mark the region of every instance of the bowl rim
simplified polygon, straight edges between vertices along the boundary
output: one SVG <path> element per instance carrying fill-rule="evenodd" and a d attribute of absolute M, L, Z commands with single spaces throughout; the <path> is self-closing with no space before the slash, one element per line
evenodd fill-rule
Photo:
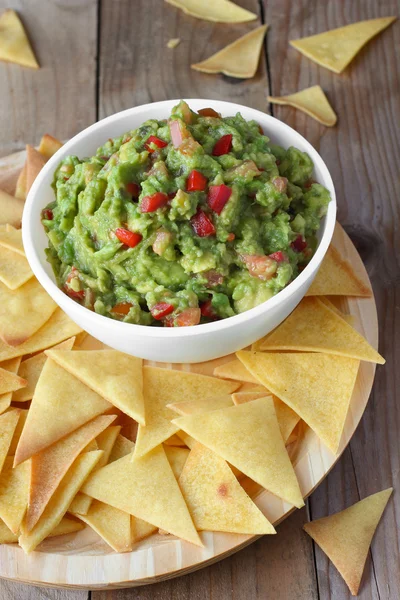
<path fill-rule="evenodd" d="M 113 328 L 116 333 L 128 334 L 128 326 L 130 335 L 144 335 L 151 337 L 175 338 L 204 335 L 221 332 L 228 328 L 238 326 L 275 308 L 296 293 L 309 278 L 321 263 L 331 242 L 336 221 L 336 195 L 331 175 L 323 159 L 317 151 L 301 134 L 285 123 L 274 117 L 256 109 L 232 102 L 213 99 L 185 98 L 188 103 L 200 103 L 204 106 L 210 106 L 214 104 L 231 109 L 235 106 L 235 111 L 239 112 L 243 109 L 255 114 L 249 118 L 260 120 L 263 125 L 267 121 L 273 128 L 276 124 L 293 137 L 301 140 L 305 147 L 305 151 L 310 154 L 315 166 L 316 161 L 323 176 L 323 184 L 330 189 L 331 199 L 325 219 L 325 228 L 317 248 L 311 260 L 300 274 L 290 283 L 278 293 L 259 305 L 240 314 L 211 323 L 201 324 L 191 327 L 175 328 L 157 327 L 121 322 L 99 314 L 79 304 L 65 294 L 48 275 L 42 266 L 34 241 L 33 216 L 36 206 L 36 198 L 40 196 L 40 189 L 49 172 L 53 170 L 60 160 L 59 156 L 68 154 L 75 144 L 102 127 L 129 115 L 136 115 L 150 108 L 155 110 L 175 105 L 181 99 L 166 100 L 144 104 L 120 111 L 96 122 L 75 135 L 58 150 L 44 166 L 33 183 L 26 200 L 22 220 L 22 237 L 27 259 L 35 276 L 58 305 L 71 303 L 71 311 L 76 312 L 83 318 L 90 318 L 99 328 Z"/>

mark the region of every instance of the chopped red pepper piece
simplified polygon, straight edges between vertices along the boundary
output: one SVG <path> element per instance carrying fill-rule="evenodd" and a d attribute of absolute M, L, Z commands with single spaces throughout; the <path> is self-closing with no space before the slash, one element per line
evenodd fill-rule
<path fill-rule="evenodd" d="M 115 230 L 115 234 L 119 241 L 131 248 L 133 248 L 139 244 L 142 239 L 142 235 L 128 230 L 123 228 L 118 228 Z"/>
<path fill-rule="evenodd" d="M 214 235 L 216 231 L 214 226 L 211 220 L 206 213 L 205 214 L 200 208 L 195 215 L 191 219 L 191 223 L 192 227 L 196 234 L 200 237 L 206 237 L 212 235 Z"/>
<path fill-rule="evenodd" d="M 151 135 L 146 141 L 144 145 L 146 149 L 150 153 L 152 153 L 156 150 L 150 146 L 152 144 L 156 146 L 161 149 L 165 147 L 169 144 L 168 143 L 155 136 Z"/>
<path fill-rule="evenodd" d="M 208 183 L 208 179 L 200 172 L 194 169 L 189 175 L 187 181 L 187 191 L 204 191 Z"/>
<path fill-rule="evenodd" d="M 50 209 L 43 209 L 42 214 L 42 219 L 49 220 L 53 220 L 53 211 Z"/>
<path fill-rule="evenodd" d="M 277 251 L 269 255 L 269 257 L 279 263 L 282 262 L 286 262 L 287 258 L 285 254 L 281 251 Z"/>
<path fill-rule="evenodd" d="M 291 248 L 297 252 L 302 252 L 307 247 L 307 243 L 304 238 L 300 235 L 298 235 L 296 239 L 291 243 Z"/>
<path fill-rule="evenodd" d="M 149 196 L 145 196 L 141 201 L 140 206 L 140 211 L 143 213 L 153 212 L 160 208 L 165 206 L 168 202 L 169 198 L 167 194 L 161 192 L 157 192 Z"/>
<path fill-rule="evenodd" d="M 210 107 L 206 107 L 208 108 L 205 108 L 198 110 L 198 114 L 204 117 L 210 117 L 221 118 L 221 114 L 216 111 L 212 108 Z"/>
<path fill-rule="evenodd" d="M 133 182 L 130 182 L 126 184 L 126 190 L 132 197 L 137 198 L 139 197 L 140 193 L 140 187 L 137 183 Z"/>
<path fill-rule="evenodd" d="M 227 134 L 223 136 L 215 143 L 212 153 L 215 156 L 220 156 L 226 154 L 231 151 L 232 143 L 232 134 Z"/>
<path fill-rule="evenodd" d="M 151 313 L 154 319 L 158 320 L 162 320 L 163 318 L 173 312 L 174 308 L 174 306 L 168 303 L 162 302 L 155 304 L 150 310 Z"/>
<path fill-rule="evenodd" d="M 125 302 L 121 302 L 117 304 L 111 309 L 111 313 L 119 315 L 127 315 L 132 307 L 133 306 L 131 303 Z"/>
<path fill-rule="evenodd" d="M 181 312 L 175 319 L 175 325 L 179 327 L 191 326 L 199 324 L 201 316 L 201 312 L 199 308 L 188 308 Z"/>
<path fill-rule="evenodd" d="M 201 315 L 204 317 L 211 319 L 215 319 L 219 317 L 218 316 L 215 310 L 212 305 L 212 301 L 213 300 L 209 299 L 208 300 L 201 303 L 200 306 Z"/>
<path fill-rule="evenodd" d="M 224 184 L 214 186 L 210 186 L 208 193 L 208 204 L 213 211 L 219 215 L 228 201 L 232 193 L 232 189 Z"/>

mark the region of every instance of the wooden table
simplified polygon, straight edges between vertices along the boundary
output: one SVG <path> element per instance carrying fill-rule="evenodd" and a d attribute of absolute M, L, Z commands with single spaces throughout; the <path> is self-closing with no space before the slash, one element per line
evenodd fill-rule
<path fill-rule="evenodd" d="M 65 140 L 94 121 L 128 107 L 162 99 L 200 97 L 230 100 L 272 113 L 299 131 L 318 149 L 332 173 L 338 198 L 339 218 L 361 253 L 373 283 L 380 322 L 380 350 L 387 360 L 386 367 L 378 367 L 373 392 L 361 424 L 338 464 L 307 502 L 278 528 L 278 536 L 263 538 L 232 557 L 191 575 L 146 587 L 112 592 L 91 592 L 46 590 L 0 580 L 1 600 L 123 600 L 128 599 L 243 600 L 263 599 L 302 600 L 351 598 L 345 584 L 325 556 L 302 531 L 303 523 L 342 509 L 369 494 L 393 485 L 396 490 L 373 542 L 359 598 L 366 599 L 397 599 L 400 593 L 399 526 L 400 495 L 397 491 L 400 469 L 400 411 L 396 403 L 400 386 L 400 369 L 395 367 L 395 353 L 399 361 L 400 317 L 400 206 L 399 192 L 400 138 L 400 79 L 395 64 L 395 48 L 400 48 L 400 26 L 397 22 L 362 51 L 345 73 L 339 76 L 321 68 L 290 48 L 287 41 L 363 19 L 400 13 L 397 0 L 378 2 L 371 0 L 298 0 L 238 0 L 239 4 L 259 14 L 259 21 L 271 25 L 257 75 L 251 81 L 201 74 L 190 69 L 189 64 L 201 60 L 254 27 L 256 23 L 231 26 L 193 19 L 159 0 L 0 0 L 0 10 L 10 6 L 20 11 L 42 68 L 38 72 L 0 63 L 1 117 L 0 156 L 22 149 L 25 143 L 37 144 L 45 131 Z M 267 105 L 266 94 L 283 95 L 319 83 L 327 94 L 339 117 L 336 128 L 326 128 L 294 109 Z M 174 51 L 166 48 L 168 39 L 180 36 L 182 42 Z"/>

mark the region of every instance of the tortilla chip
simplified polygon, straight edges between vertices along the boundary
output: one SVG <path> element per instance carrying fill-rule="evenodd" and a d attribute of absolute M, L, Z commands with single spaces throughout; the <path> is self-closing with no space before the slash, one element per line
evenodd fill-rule
<path fill-rule="evenodd" d="M 286 105 L 302 111 L 324 125 L 331 127 L 335 125 L 337 121 L 337 116 L 331 106 L 323 90 L 319 85 L 316 85 L 286 96 L 280 96 L 276 97 L 272 96 L 267 97 L 268 102 L 275 104 Z"/>
<path fill-rule="evenodd" d="M 334 295 L 356 296 L 365 297 L 371 297 L 372 293 L 370 288 L 361 281 L 355 274 L 350 264 L 341 257 L 337 249 L 331 245 L 326 254 L 314 280 L 305 296 Z"/>
<path fill-rule="evenodd" d="M 190 451 L 185 448 L 173 447 L 165 446 L 164 450 L 176 479 L 179 479 L 180 476 L 187 459 Z"/>
<path fill-rule="evenodd" d="M 0 224 L 10 224 L 16 227 L 20 227 L 24 205 L 24 202 L 20 199 L 14 197 L 2 190 L 0 190 Z"/>
<path fill-rule="evenodd" d="M 102 451 L 95 451 L 79 455 L 64 477 L 48 503 L 41 517 L 32 530 L 28 532 L 23 524 L 21 528 L 22 532 L 19 538 L 19 545 L 28 553 L 35 549 L 54 529 L 58 525 L 65 514 L 73 498 L 96 464 L 102 455 Z"/>
<path fill-rule="evenodd" d="M 333 452 L 337 452 L 357 374 L 360 361 L 346 357 L 315 353 L 253 353 L 241 351 L 237 353 L 238 357 L 261 383 L 265 383 L 271 391 L 294 410 L 315 432 Z"/>
<path fill-rule="evenodd" d="M 32 277 L 27 283 L 15 290 L 11 290 L 0 282 L 0 335 L 3 341 L 10 346 L 18 346 L 22 344 L 29 338 L 33 336 L 49 319 L 56 309 L 57 305 L 40 285 L 36 278 Z M 21 353 L 10 355 L 0 356 L 1 360 L 11 358 Z"/>
<path fill-rule="evenodd" d="M 175 414 L 167 407 L 168 403 L 189 399 L 194 400 L 215 395 L 231 394 L 240 385 L 235 382 L 230 382 L 211 377 L 174 370 L 154 367 L 143 367 L 144 392 L 146 413 L 146 426 L 139 425 L 135 449 L 135 456 L 142 456 L 177 432 L 179 428 L 170 422 Z"/>
<path fill-rule="evenodd" d="M 202 545 L 194 526 L 175 477 L 162 446 L 160 445 L 142 457 L 132 459 L 130 454 L 100 469 L 90 477 L 83 487 L 85 493 L 103 502 L 146 521 L 158 528 L 164 529 L 170 533 L 197 545 Z"/>
<path fill-rule="evenodd" d="M 169 438 L 162 443 L 166 446 L 176 447 L 180 447 L 185 446 L 185 443 L 175 434 Z"/>
<path fill-rule="evenodd" d="M 93 500 L 87 515 L 79 515 L 79 518 L 88 525 L 112 548 L 117 552 L 127 552 L 132 550 L 131 527 L 131 515 L 118 509 L 97 500 Z"/>
<path fill-rule="evenodd" d="M 292 466 L 282 438 L 272 398 L 264 397 L 241 405 L 174 419 L 173 423 L 220 456 L 263 487 L 284 500 L 298 507 L 304 506 L 302 495 Z"/>
<path fill-rule="evenodd" d="M 195 414 L 203 412 L 215 410 L 232 406 L 233 402 L 231 395 L 224 395 L 208 398 L 200 398 L 197 400 L 186 400 L 186 401 L 168 404 L 167 406 L 176 413 L 183 416 L 191 414 Z"/>
<path fill-rule="evenodd" d="M 62 142 L 56 138 L 48 134 L 42 136 L 38 150 L 40 154 L 42 154 L 45 158 L 47 160 L 53 156 L 62 146 Z"/>
<path fill-rule="evenodd" d="M 0 474 L 10 447 L 11 442 L 18 422 L 19 416 L 19 409 L 14 409 L 5 413 L 0 416 Z"/>
<path fill-rule="evenodd" d="M 386 17 L 362 21 L 315 35 L 308 37 L 290 41 L 292 46 L 304 55 L 318 64 L 336 73 L 342 73 L 351 62 L 362 48 L 373 38 L 395 21 L 397 17 Z"/>
<path fill-rule="evenodd" d="M 0 517 L 14 534 L 17 534 L 19 530 L 28 505 L 28 496 L 29 490 L 31 465 L 29 460 L 13 469 L 13 461 L 12 457 L 7 457 L 4 462 L 0 479 Z"/>
<path fill-rule="evenodd" d="M 197 0 L 165 0 L 170 4 L 180 9 L 186 14 L 204 20 L 225 23 L 239 23 L 251 21 L 257 19 L 257 15 L 227 0 L 203 0 L 200 2 Z"/>
<path fill-rule="evenodd" d="M 11 531 L 1 519 L 0 520 L 0 544 L 13 543 L 14 543 L 18 542 L 18 535 L 15 534 L 11 532 Z"/>
<path fill-rule="evenodd" d="M 259 382 L 246 368 L 237 358 L 232 361 L 224 364 L 215 368 L 214 371 L 214 376 L 230 379 L 238 381 L 251 383 L 258 384 Z"/>
<path fill-rule="evenodd" d="M 195 70 L 210 74 L 221 73 L 231 77 L 240 78 L 252 78 L 256 74 L 263 45 L 263 41 L 267 30 L 268 25 L 263 25 L 246 34 L 207 59 L 199 63 L 192 64 L 191 68 Z"/>
<path fill-rule="evenodd" d="M 12 402 L 25 402 L 30 400 L 33 398 L 34 392 L 42 370 L 47 359 L 47 357 L 43 351 L 27 359 L 22 362 L 18 371 L 18 375 L 27 380 L 27 386 L 18 390 L 13 393 L 12 398 Z M 54 348 L 68 350 L 73 348 L 75 337 L 69 339 L 54 346 Z"/>
<path fill-rule="evenodd" d="M 342 511 L 306 524 L 303 528 L 321 548 L 339 571 L 353 595 L 357 596 L 371 542 L 388 501 L 394 488 L 390 488 L 383 491 L 373 494 Z"/>
<path fill-rule="evenodd" d="M 13 374 L 17 374 L 20 366 L 21 359 L 22 358 L 18 357 L 13 359 L 7 360 L 0 363 L 0 367 L 5 369 Z M 13 396 L 13 394 L 18 392 L 18 390 L 14 392 L 9 392 L 0 395 L 0 415 L 2 414 L 10 407 Z M 24 389 L 23 387 L 19 389 Z"/>
<path fill-rule="evenodd" d="M 30 531 L 35 525 L 41 516 L 50 499 L 65 475 L 79 454 L 85 449 L 88 444 L 115 420 L 115 415 L 99 416 L 62 439 L 32 457 L 32 463 L 31 482 L 29 496 L 29 505 L 25 521 L 26 530 Z"/>
<path fill-rule="evenodd" d="M 179 479 L 179 484 L 197 530 L 220 531 L 247 534 L 271 534 L 276 533 L 274 528 L 257 507 L 238 482 L 225 460 L 201 444 L 197 442 L 190 453 Z"/>
<path fill-rule="evenodd" d="M 48 538 L 74 533 L 84 529 L 84 524 L 78 521 L 71 519 L 67 517 L 63 517 L 61 521 L 50 533 L 47 537 Z"/>
<path fill-rule="evenodd" d="M 181 42 L 181 39 L 179 38 L 171 38 L 167 43 L 167 48 L 172 49 L 176 48 Z"/>
<path fill-rule="evenodd" d="M 145 425 L 143 390 L 142 360 L 115 350 L 83 351 L 78 350 L 69 352 L 52 349 L 46 351 L 46 354 L 66 370 L 123 412 L 141 424 Z"/>
<path fill-rule="evenodd" d="M 27 385 L 27 381 L 16 374 L 14 374 L 7 370 L 0 367 L 0 394 L 4 394 L 21 388 Z"/>
<path fill-rule="evenodd" d="M 132 441 L 120 434 L 117 437 L 109 457 L 108 463 L 110 463 L 120 459 L 133 451 L 135 445 Z"/>
<path fill-rule="evenodd" d="M 48 320 L 38 331 L 24 342 L 15 347 L 11 347 L 0 341 L 0 361 L 7 360 L 16 357 L 34 353 L 52 346 L 79 333 L 82 329 L 76 324 L 60 309 L 58 307 Z M 0 313 L 0 323 L 1 321 L 1 311 Z"/>
<path fill-rule="evenodd" d="M 196 441 L 193 437 L 187 434 L 186 432 L 179 430 L 176 435 L 181 438 L 185 445 L 191 450 L 196 442 Z"/>
<path fill-rule="evenodd" d="M 131 515 L 131 539 L 133 544 L 149 536 L 158 531 L 158 528 L 152 525 L 141 519 L 136 518 Z"/>
<path fill-rule="evenodd" d="M 329 308 L 336 314 L 345 320 L 348 324 L 353 326 L 354 324 L 354 316 L 350 314 L 346 314 L 344 313 L 340 310 L 325 296 L 319 296 L 319 300 Z"/>
<path fill-rule="evenodd" d="M 0 16 L 0 60 L 14 63 L 31 68 L 38 69 L 39 65 L 34 54 L 22 23 L 18 15 L 14 10 L 8 9 Z"/>
<path fill-rule="evenodd" d="M 385 360 L 367 341 L 364 337 L 317 298 L 309 297 L 303 299 L 287 319 L 265 338 L 261 346 L 261 350 L 292 350 L 312 352 L 322 352 L 341 356 L 345 356 L 379 364 L 384 364 Z"/>
<path fill-rule="evenodd" d="M 28 409 L 19 409 L 19 419 L 12 438 L 8 454 L 14 457 L 17 446 L 27 418 L 28 413 Z"/>
<path fill-rule="evenodd" d="M 22 230 L 12 227 L 5 231 L 0 231 L 0 246 L 12 251 L 24 257 L 25 257 L 24 249 L 22 241 Z"/>
<path fill-rule="evenodd" d="M 300 417 L 288 406 L 278 398 L 276 396 L 272 396 L 277 417 L 281 433 L 285 444 L 287 443 L 294 428 L 300 420 Z M 248 402 L 261 398 L 266 397 L 265 389 L 264 392 L 239 392 L 232 394 L 232 398 L 235 405 L 239 405 Z"/>
<path fill-rule="evenodd" d="M 51 445 L 97 416 L 112 408 L 109 403 L 70 374 L 52 360 L 48 358 L 41 374 L 34 395 L 25 426 L 21 435 L 15 455 L 15 466 Z"/>
<path fill-rule="evenodd" d="M 0 281 L 12 290 L 16 290 L 29 280 L 33 275 L 28 262 L 25 257 L 0 245 Z"/>
<path fill-rule="evenodd" d="M 26 159 L 27 177 L 26 188 L 28 194 L 37 176 L 45 164 L 46 160 L 44 156 L 29 144 L 26 147 L 27 158 Z"/>
<path fill-rule="evenodd" d="M 25 201 L 27 196 L 26 185 L 26 175 L 27 171 L 26 166 L 26 162 L 19 174 L 16 184 L 15 195 L 16 198 Z"/>

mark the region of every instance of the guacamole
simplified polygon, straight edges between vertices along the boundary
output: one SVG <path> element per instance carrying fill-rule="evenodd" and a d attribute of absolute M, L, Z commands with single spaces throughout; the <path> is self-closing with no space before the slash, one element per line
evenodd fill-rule
<path fill-rule="evenodd" d="M 110 139 L 90 158 L 67 157 L 59 164 L 54 177 L 55 200 L 42 211 L 42 220 L 49 242 L 47 257 L 53 268 L 59 285 L 71 298 L 99 314 L 125 322 L 144 325 L 179 326 L 194 325 L 232 316 L 255 307 L 277 293 L 296 277 L 310 259 L 316 246 L 316 233 L 330 201 L 329 190 L 312 180 L 313 164 L 308 155 L 293 147 L 286 149 L 272 144 L 255 121 L 246 121 L 240 113 L 232 117 L 223 117 L 210 108 L 194 113 L 182 100 L 173 110 L 168 120 L 149 120 L 138 128 L 114 139 Z"/>

